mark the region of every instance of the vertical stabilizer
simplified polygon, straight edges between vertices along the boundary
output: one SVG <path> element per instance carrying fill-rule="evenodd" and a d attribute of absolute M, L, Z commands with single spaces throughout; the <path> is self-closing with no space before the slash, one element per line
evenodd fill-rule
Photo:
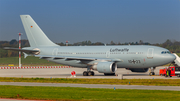
<path fill-rule="evenodd" d="M 35 47 L 48 46 L 59 46 L 57 45 L 50 40 L 44 33 L 36 23 L 31 17 L 30 15 L 20 15 L 25 31 L 31 47 Z"/>

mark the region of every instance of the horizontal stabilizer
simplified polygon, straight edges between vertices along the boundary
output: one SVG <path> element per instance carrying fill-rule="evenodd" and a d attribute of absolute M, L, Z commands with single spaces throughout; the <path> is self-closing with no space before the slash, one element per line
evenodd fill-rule
<path fill-rule="evenodd" d="M 9 47 L 5 47 L 2 49 L 8 50 L 21 51 L 21 52 L 30 53 L 39 52 L 39 50 L 35 50 L 25 49 L 13 48 Z"/>

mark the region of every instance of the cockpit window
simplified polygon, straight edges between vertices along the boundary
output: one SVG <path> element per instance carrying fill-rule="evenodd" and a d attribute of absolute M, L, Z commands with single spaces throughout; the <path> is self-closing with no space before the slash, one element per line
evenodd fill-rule
<path fill-rule="evenodd" d="M 162 51 L 161 54 L 171 54 L 171 52 L 169 51 Z"/>

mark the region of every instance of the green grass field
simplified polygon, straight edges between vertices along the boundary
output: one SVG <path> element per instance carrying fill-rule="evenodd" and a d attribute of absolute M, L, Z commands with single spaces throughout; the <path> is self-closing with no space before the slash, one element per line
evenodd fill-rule
<path fill-rule="evenodd" d="M 176 53 L 179 57 L 180 57 L 180 53 Z"/>
<path fill-rule="evenodd" d="M 87 79 L 73 78 L 20 78 L 0 77 L 0 82 L 32 82 L 49 83 L 68 83 L 85 84 L 107 84 L 124 85 L 147 85 L 164 86 L 180 86 L 180 79 L 125 79 L 121 80 L 117 79 L 89 79 L 85 78 Z"/>
<path fill-rule="evenodd" d="M 110 101 L 114 100 L 119 101 L 178 101 L 178 100 L 180 97 L 180 91 L 171 91 L 151 90 L 134 90 L 118 89 L 114 90 L 112 87 L 112 89 L 108 89 L 88 88 L 84 88 L 64 87 L 40 87 L 22 86 L 0 86 L 0 97 L 3 98 L 9 98 L 28 99 L 34 99 L 47 100 L 51 100 L 74 101 Z"/>

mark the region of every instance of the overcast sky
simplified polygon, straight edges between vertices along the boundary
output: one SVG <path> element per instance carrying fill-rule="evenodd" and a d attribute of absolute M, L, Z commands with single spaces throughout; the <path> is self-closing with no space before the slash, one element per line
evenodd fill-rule
<path fill-rule="evenodd" d="M 0 41 L 9 41 L 13 39 L 18 39 L 18 34 L 19 32 L 23 33 L 22 39 L 27 39 L 21 20 L 19 15 L 27 14 L 31 15 L 31 16 L 44 32 L 53 42 L 57 43 L 64 42 L 67 40 L 71 43 L 84 41 L 89 40 L 93 42 L 97 42 L 110 43 L 110 41 L 119 42 L 123 43 L 126 42 L 139 42 L 139 40 L 143 40 L 144 42 L 157 43 L 163 43 L 168 39 L 173 40 L 180 41 L 180 0 L 0 0 Z"/>

